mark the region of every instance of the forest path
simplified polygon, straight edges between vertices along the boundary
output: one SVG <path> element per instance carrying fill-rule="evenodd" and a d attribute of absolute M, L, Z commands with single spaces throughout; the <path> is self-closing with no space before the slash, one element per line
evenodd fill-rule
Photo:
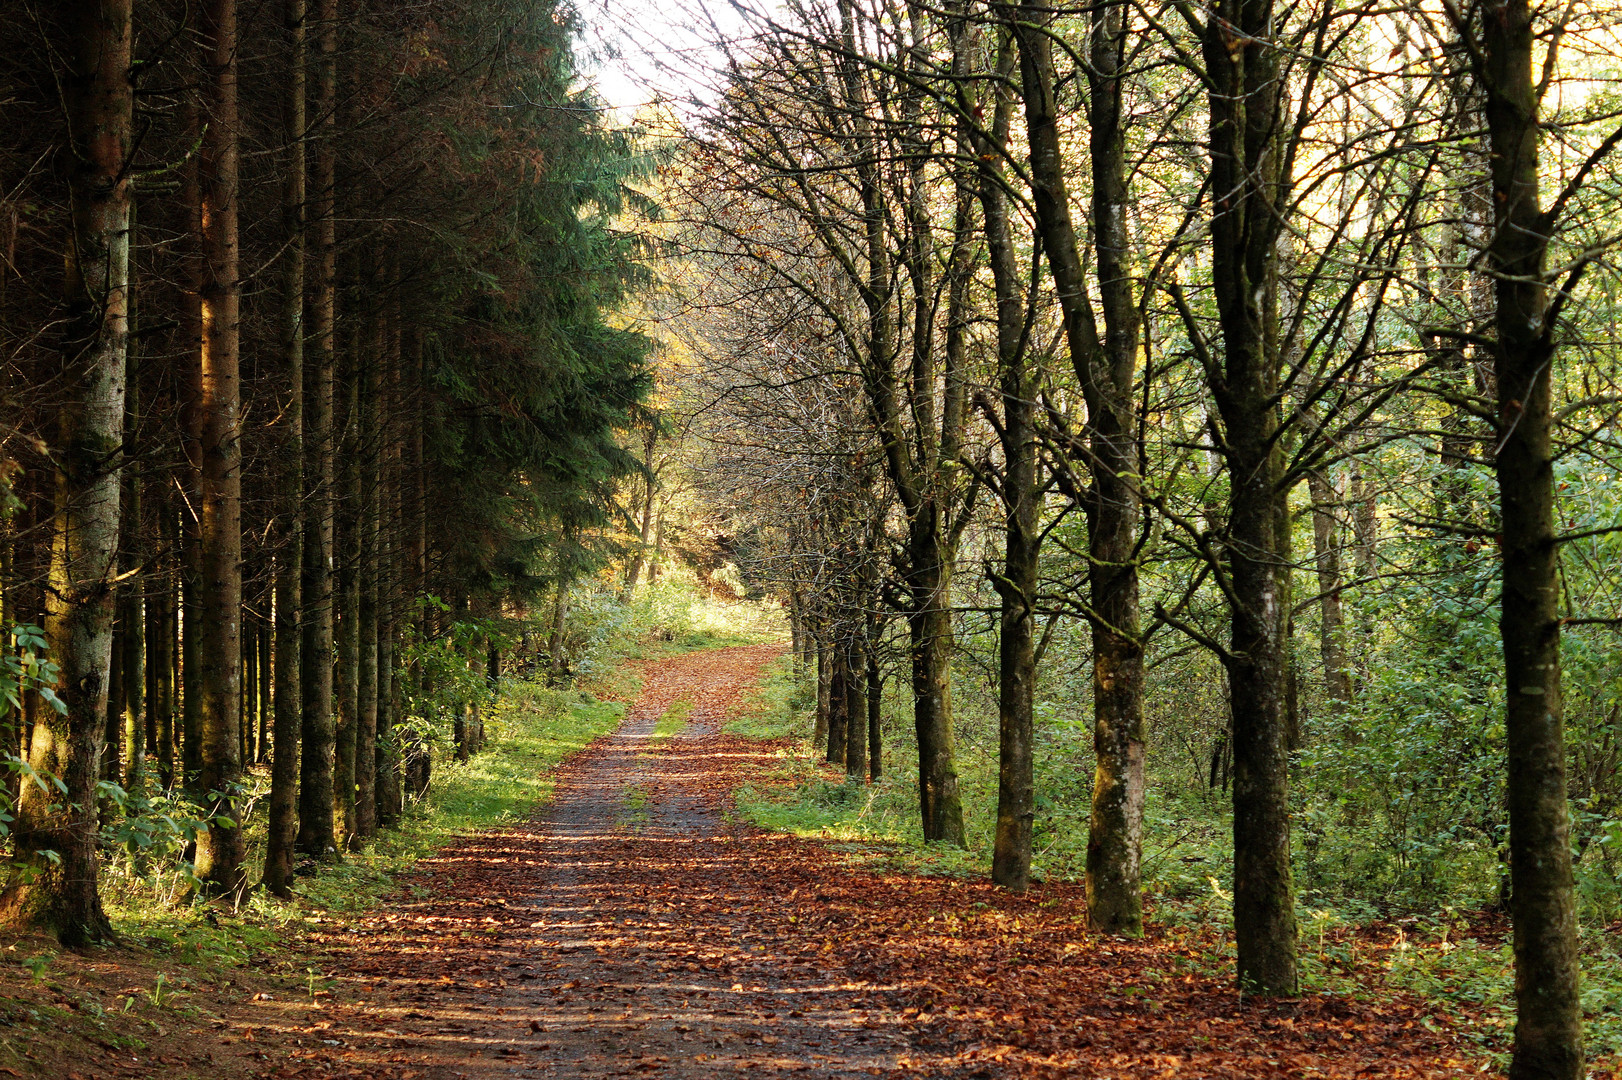
<path fill-rule="evenodd" d="M 771 909 L 776 887 L 749 851 L 750 830 L 727 821 L 716 759 L 733 740 L 719 734 L 729 710 L 783 649 L 767 644 L 694 653 L 643 665 L 643 690 L 617 731 L 563 767 L 552 803 L 531 824 L 469 838 L 418 866 L 410 899 L 388 906 L 329 944 L 335 996 L 293 1056 L 268 1068 L 266 1076 L 308 1075 L 469 1080 L 517 1075 L 571 1077 L 709 1077 L 728 1074 L 826 1076 L 888 1072 L 906 1043 L 898 1000 L 882 986 L 845 984 L 839 957 L 775 946 L 794 937 L 791 918 Z M 692 706 L 686 727 L 667 739 L 654 736 L 658 720 L 682 701 Z"/>
<path fill-rule="evenodd" d="M 498 1077 L 924 1076 L 965 1079 L 1212 1080 L 1416 1080 L 1481 1074 L 1483 1062 L 1446 1009 L 1381 984 L 1395 948 L 1376 930 L 1349 930 L 1331 943 L 1353 957 L 1339 990 L 1288 1001 L 1235 994 L 1225 925 L 1153 925 L 1144 940 L 1126 941 L 1088 933 L 1081 887 L 1052 882 L 1016 897 L 982 880 L 864 870 L 850 864 L 848 849 L 749 828 L 728 818 L 732 790 L 742 783 L 767 784 L 784 745 L 722 734 L 720 725 L 781 647 L 761 646 L 696 653 L 643 665 L 644 690 L 619 728 L 561 769 L 553 803 L 527 825 L 472 836 L 422 863 L 405 885 L 409 896 L 309 940 L 321 950 L 310 959 L 334 973 L 332 996 L 311 1004 L 265 1003 L 255 1041 L 255 1080 L 482 1080 Z M 690 723 L 671 738 L 655 737 L 657 721 L 679 702 L 691 703 Z"/>

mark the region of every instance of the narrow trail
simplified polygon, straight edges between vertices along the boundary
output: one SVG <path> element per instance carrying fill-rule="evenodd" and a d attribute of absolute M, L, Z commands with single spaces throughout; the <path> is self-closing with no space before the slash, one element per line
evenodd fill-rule
<path fill-rule="evenodd" d="M 773 883 L 757 879 L 742 828 L 725 820 L 712 775 L 714 744 L 727 711 L 781 647 L 759 646 L 696 653 L 644 666 L 645 688 L 618 730 L 565 767 L 551 805 L 530 825 L 470 838 L 423 865 L 413 885 L 421 898 L 394 905 L 329 943 L 336 995 L 288 1065 L 267 1074 L 460 1080 L 527 1075 L 567 1077 L 763 1075 L 829 1076 L 889 1072 L 906 1046 L 899 1004 L 886 989 L 844 983 L 842 962 L 774 951 L 781 932 L 757 933 Z M 670 706 L 685 699 L 693 705 L 687 726 L 672 738 L 655 740 L 653 727 Z"/>

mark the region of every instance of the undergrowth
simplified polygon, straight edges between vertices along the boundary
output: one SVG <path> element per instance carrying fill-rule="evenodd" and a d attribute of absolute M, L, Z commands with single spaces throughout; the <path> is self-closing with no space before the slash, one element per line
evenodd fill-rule
<path fill-rule="evenodd" d="M 284 969 L 299 963 L 284 947 L 304 925 L 336 920 L 370 909 L 395 886 L 395 878 L 462 835 L 519 821 L 552 796 L 554 769 L 563 759 L 615 727 L 625 711 L 622 704 L 598 701 L 577 691 L 549 690 L 528 682 L 504 681 L 501 696 L 489 720 L 491 744 L 466 763 L 438 760 L 428 798 L 409 807 L 399 828 L 389 830 L 336 865 L 306 864 L 293 886 L 294 899 L 283 902 L 257 889 L 234 915 L 227 915 L 217 905 L 161 903 L 130 886 L 109 895 L 109 911 L 117 932 L 181 963 L 234 966 L 265 961 Z"/>

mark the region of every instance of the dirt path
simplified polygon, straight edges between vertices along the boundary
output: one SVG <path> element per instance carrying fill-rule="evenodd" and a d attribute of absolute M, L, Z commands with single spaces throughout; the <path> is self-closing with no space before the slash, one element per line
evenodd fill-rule
<path fill-rule="evenodd" d="M 904 1048 L 899 1005 L 883 987 L 856 988 L 841 982 L 842 963 L 778 950 L 788 919 L 773 919 L 771 882 L 761 881 L 748 856 L 746 831 L 724 820 L 709 758 L 726 712 L 781 647 L 759 646 L 693 654 L 646 666 L 644 691 L 617 732 L 569 765 L 544 816 L 523 828 L 471 838 L 424 865 L 415 883 L 421 899 L 393 906 L 330 944 L 337 979 L 333 1002 L 287 1061 L 271 1066 L 266 1076 L 347 1075 L 455 1080 L 522 1075 L 570 1077 L 764 1075 L 829 1076 L 888 1072 Z M 693 707 L 687 727 L 671 739 L 654 740 L 654 725 L 672 704 L 687 699 Z"/>

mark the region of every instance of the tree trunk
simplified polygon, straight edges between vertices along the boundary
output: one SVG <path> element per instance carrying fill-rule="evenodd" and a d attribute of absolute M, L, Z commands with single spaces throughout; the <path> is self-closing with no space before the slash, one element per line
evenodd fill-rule
<path fill-rule="evenodd" d="M 1584 1075 L 1575 898 L 1566 774 L 1560 653 L 1560 572 L 1554 505 L 1551 368 L 1554 356 L 1556 320 L 1546 285 L 1545 259 L 1552 225 L 1540 203 L 1539 90 L 1534 69 L 1534 24 L 1528 0 L 1509 0 L 1484 7 L 1478 25 L 1484 52 L 1477 75 L 1485 85 L 1494 214 L 1490 259 L 1495 272 L 1497 427 L 1496 474 L 1501 504 L 1503 589 L 1500 627 L 1505 663 L 1510 853 L 1517 1017 L 1511 1080 L 1573 1080 Z"/>
<path fill-rule="evenodd" d="M 849 652 L 846 643 L 837 639 L 831 646 L 831 654 L 829 689 L 829 710 L 826 761 L 832 764 L 843 764 L 847 750 L 849 711 Z"/>
<path fill-rule="evenodd" d="M 257 727 L 257 708 L 259 685 L 258 628 L 254 619 L 246 614 L 241 619 L 240 681 L 241 693 L 239 706 L 241 755 L 244 768 L 254 760 L 255 746 L 254 738 Z"/>
<path fill-rule="evenodd" d="M 882 736 L 882 706 L 883 680 L 877 659 L 876 640 L 870 640 L 866 656 L 868 693 L 867 698 L 868 755 L 869 779 L 877 782 L 882 776 L 883 745 Z"/>
<path fill-rule="evenodd" d="M 200 358 L 201 467 L 199 473 L 199 602 L 201 639 L 198 643 L 201 740 L 199 787 L 210 823 L 204 843 L 199 842 L 196 869 L 208 892 L 234 893 L 243 885 L 241 811 L 236 798 L 241 772 L 241 472 L 239 352 L 237 34 L 235 0 L 211 0 L 203 6 L 201 28 L 205 103 L 209 116 L 198 155 L 202 210 L 203 286 L 201 290 L 203 336 Z"/>
<path fill-rule="evenodd" d="M 626 600 L 631 599 L 634 595 L 652 550 L 656 517 L 655 511 L 658 493 L 654 459 L 658 435 L 658 426 L 650 423 L 644 432 L 644 448 L 643 466 L 647 471 L 640 514 L 639 535 L 639 544 L 626 578 L 623 595 Z"/>
<path fill-rule="evenodd" d="M 867 780 L 868 763 L 867 702 L 866 669 L 860 637 L 853 636 L 849 648 L 849 657 L 846 667 L 846 740 L 844 758 L 848 780 L 859 782 Z"/>
<path fill-rule="evenodd" d="M 549 660 L 549 681 L 553 686 L 562 685 L 567 675 L 567 664 L 565 654 L 566 621 L 568 608 L 568 582 L 561 579 L 557 585 L 548 646 Z"/>
<path fill-rule="evenodd" d="M 306 447 L 304 568 L 301 582 L 304 628 L 301 662 L 302 744 L 297 850 L 322 858 L 336 857 L 334 812 L 333 639 L 333 604 L 331 570 L 333 555 L 333 417 L 336 343 L 336 233 L 335 206 L 338 0 L 318 0 L 316 14 L 318 63 L 314 112 L 319 119 L 321 137 L 315 158 L 311 207 L 316 223 L 315 249 L 317 278 L 311 316 L 314 357 L 305 379 L 305 443 Z"/>
<path fill-rule="evenodd" d="M 177 741 L 181 767 L 178 779 L 181 791 L 197 798 L 197 783 L 201 768 L 202 722 L 201 660 L 197 647 L 203 635 L 199 592 L 201 571 L 200 518 L 200 481 L 202 445 L 201 378 L 203 259 L 201 249 L 203 199 L 199 153 L 190 153 L 182 167 L 181 196 L 188 218 L 188 232 L 180 255 L 186 288 L 182 301 L 182 339 L 195 354 L 176 381 L 183 379 L 185 397 L 181 411 L 185 462 L 181 469 L 179 590 L 176 651 L 180 717 Z M 201 144 L 205 123 L 196 90 L 187 93 L 182 109 L 184 130 L 191 145 Z"/>
<path fill-rule="evenodd" d="M 1280 358 L 1277 328 L 1277 263 L 1279 166 L 1276 143 L 1281 94 L 1278 53 L 1270 47 L 1233 49 L 1235 39 L 1265 42 L 1274 30 L 1272 4 L 1250 0 L 1220 0 L 1208 18 L 1202 48 L 1209 80 L 1211 189 L 1224 194 L 1211 221 L 1212 281 L 1222 339 L 1222 370 L 1211 386 L 1221 419 L 1230 486 L 1227 545 L 1232 650 L 1226 660 L 1232 694 L 1234 835 L 1234 914 L 1240 987 L 1248 991 L 1292 996 L 1298 992 L 1288 796 L 1290 710 L 1288 641 L 1290 592 L 1288 557 L 1280 548 L 1289 524 L 1279 427 Z"/>
<path fill-rule="evenodd" d="M 1138 935 L 1142 929 L 1140 870 L 1143 787 L 1142 646 L 1139 636 L 1137 555 L 1138 495 L 1133 486 L 1139 463 L 1133 400 L 1139 325 L 1125 219 L 1129 194 L 1126 178 L 1121 75 L 1127 39 L 1124 4 L 1109 3 L 1093 11 L 1089 55 L 1089 139 L 1096 274 L 1105 332 L 1100 339 L 1072 219 L 1059 131 L 1051 39 L 1037 26 L 1020 30 L 1021 66 L 1036 218 L 1064 315 L 1067 347 L 1087 405 L 1085 464 L 1093 480 L 1083 499 L 1089 526 L 1089 585 L 1094 663 L 1093 686 L 1096 767 L 1088 850 L 1088 907 L 1090 924 L 1100 931 Z"/>
<path fill-rule="evenodd" d="M 355 743 L 355 833 L 359 839 L 369 839 L 376 834 L 376 756 L 378 713 L 378 562 L 377 558 L 379 463 L 377 440 L 377 398 L 380 382 L 377 369 L 386 351 L 387 325 L 386 314 L 379 313 L 377 350 L 370 359 L 361 358 L 362 368 L 358 376 L 359 448 L 357 467 L 360 475 L 357 538 L 358 618 L 357 727 Z"/>
<path fill-rule="evenodd" d="M 1320 647 L 1329 711 L 1332 716 L 1341 716 L 1352 701 L 1351 679 L 1346 657 L 1341 586 L 1339 523 L 1335 512 L 1339 505 L 1338 495 L 1328 477 L 1320 470 L 1312 470 L 1307 477 L 1312 504 L 1315 566 L 1320 597 Z"/>
<path fill-rule="evenodd" d="M 37 773 L 59 777 L 67 790 L 47 792 L 32 784 L 23 787 L 13 834 L 14 861 L 25 870 L 0 896 L 0 920 L 50 929 L 65 946 L 77 945 L 111 935 L 99 896 L 95 792 L 105 717 L 120 509 L 119 448 L 123 439 L 131 193 L 128 177 L 133 101 L 130 79 L 132 30 L 130 0 L 102 0 L 76 6 L 66 17 L 61 83 L 70 136 L 72 212 L 64 295 L 63 403 L 58 420 L 55 518 L 45 628 L 59 672 L 56 693 L 65 710 L 43 709 L 32 730 L 28 758 Z"/>
<path fill-rule="evenodd" d="M 121 543 L 120 573 L 130 579 L 119 589 L 117 621 L 119 632 L 117 640 L 120 693 L 114 700 L 125 748 L 122 775 L 115 773 L 111 778 L 133 792 L 145 777 L 146 733 L 146 684 L 145 647 L 146 625 L 143 572 L 148 544 L 141 509 L 141 489 L 145 479 L 137 469 L 128 465 L 122 470 Z M 125 404 L 124 439 L 135 439 L 139 421 L 138 358 L 135 348 L 127 347 L 125 361 Z M 136 328 L 136 295 L 133 279 L 127 286 L 129 294 L 128 326 L 132 336 Z M 135 250 L 135 218 L 132 204 L 129 228 L 131 251 Z"/>
<path fill-rule="evenodd" d="M 788 610 L 791 638 L 791 663 L 794 676 L 799 677 L 802 673 L 805 629 L 800 595 L 797 590 L 791 590 L 786 605 Z"/>
<path fill-rule="evenodd" d="M 269 761 L 272 735 L 271 731 L 273 703 L 272 615 L 267 613 L 267 617 L 255 620 L 255 630 L 257 637 L 256 651 L 259 665 L 258 678 L 258 701 L 256 707 L 258 722 L 254 763 L 261 764 Z M 274 588 L 273 581 L 266 591 L 265 601 L 274 608 Z"/>
<path fill-rule="evenodd" d="M 817 695 L 812 741 L 813 753 L 826 747 L 830 725 L 833 666 L 830 645 L 825 631 L 819 630 L 815 635 Z"/>
<path fill-rule="evenodd" d="M 146 772 L 146 737 L 147 726 L 145 692 L 146 676 L 145 636 L 146 620 L 144 600 L 138 588 L 132 587 L 120 598 L 125 607 L 121 617 L 125 627 L 122 639 L 123 724 L 126 752 L 123 782 L 126 788 L 132 790 L 142 782 Z M 130 514 L 124 519 L 133 524 L 140 523 L 140 504 L 138 494 L 129 501 Z M 139 548 L 131 560 L 140 558 Z"/>
<path fill-rule="evenodd" d="M 1127 178 L 1122 77 L 1132 39 L 1126 25 L 1127 4 L 1114 2 L 1093 9 L 1089 69 L 1089 132 L 1096 273 L 1105 333 L 1082 390 L 1087 401 L 1093 484 L 1088 493 L 1089 575 L 1092 628 L 1096 769 L 1089 836 L 1087 886 L 1089 924 L 1097 930 L 1134 936 L 1142 934 L 1141 857 L 1144 794 L 1143 649 L 1139 628 L 1138 532 L 1140 451 L 1133 397 L 1140 327 L 1126 217 L 1131 199 Z"/>
<path fill-rule="evenodd" d="M 147 607 L 148 626 L 146 635 L 149 646 L 148 664 L 150 687 L 148 698 L 149 723 L 153 736 L 153 752 L 157 758 L 158 779 L 166 790 L 176 783 L 175 706 L 175 578 L 172 557 L 164 561 Z M 159 483 L 153 493 L 157 498 L 162 541 L 172 547 L 178 539 L 178 520 L 165 486 Z"/>
<path fill-rule="evenodd" d="M 125 598 L 130 589 L 126 586 L 114 586 L 114 614 L 107 676 L 107 700 L 104 717 L 103 750 L 98 779 L 116 784 L 122 775 L 121 747 L 123 700 L 125 693 L 123 677 L 123 642 L 125 635 L 123 615 L 126 606 Z M 111 801 L 104 798 L 101 802 L 101 816 L 103 820 L 110 818 L 112 809 Z"/>
<path fill-rule="evenodd" d="M 903 381 L 895 371 L 899 335 L 891 302 L 893 269 L 889 225 L 895 216 L 885 204 L 885 183 L 878 168 L 885 155 L 869 114 L 872 107 L 861 69 L 854 5 L 843 0 L 839 5 L 843 54 L 839 73 L 857 154 L 853 172 L 862 203 L 864 264 L 856 285 L 867 313 L 865 341 L 851 344 L 863 369 L 863 388 L 883 445 L 885 465 L 907 519 L 906 572 L 915 732 L 918 741 L 921 825 L 925 841 L 964 845 L 963 817 L 955 761 L 951 701 L 951 585 L 956 553 L 949 513 L 953 484 L 941 470 L 942 462 L 955 462 L 962 428 L 961 383 L 957 367 L 965 343 L 965 299 L 968 282 L 968 195 L 958 182 L 948 286 L 946 369 L 935 366 L 935 252 L 923 176 L 928 150 L 917 143 L 916 121 L 922 95 L 908 92 L 901 111 L 914 120 L 905 161 L 906 204 L 899 211 L 905 231 L 900 260 L 913 289 L 911 367 Z M 908 8 L 912 36 L 906 63 L 921 70 L 927 60 L 919 29 L 922 11 Z"/>
<path fill-rule="evenodd" d="M 180 723 L 177 738 L 182 769 L 179 781 L 182 790 L 194 795 L 200 794 L 197 786 L 201 770 L 202 720 L 201 662 L 198 647 L 203 635 L 198 576 L 200 550 L 195 521 L 188 512 L 182 536 L 178 622 L 178 663 L 176 683 L 179 688 L 180 704 Z M 196 478 L 195 468 L 191 477 Z"/>
<path fill-rule="evenodd" d="M 357 425 L 359 402 L 359 378 L 357 373 L 346 379 L 344 436 L 341 440 L 341 504 L 338 510 L 336 584 L 335 644 L 336 648 L 335 692 L 336 708 L 334 783 L 334 819 L 339 850 L 350 850 L 356 831 L 356 776 L 359 694 L 360 642 L 359 614 L 360 598 L 360 477 L 358 463 L 360 449 Z M 357 335 L 353 335 L 352 362 L 363 363 Z"/>
<path fill-rule="evenodd" d="M 1011 232 L 999 151 L 1011 132 L 1013 103 L 1008 92 L 996 92 L 990 136 L 976 138 L 974 148 L 980 175 L 979 195 L 996 300 L 998 371 L 1002 418 L 999 434 L 1004 460 L 1003 491 L 1005 547 L 1003 572 L 992 581 L 1000 600 L 999 633 L 999 763 L 997 816 L 992 865 L 992 881 L 1014 891 L 1024 891 L 1029 883 L 1034 812 L 1033 734 L 1036 667 L 1034 624 L 1039 552 L 1038 442 L 1035 430 L 1035 397 L 1025 359 L 1024 305 L 1014 241 Z M 997 73 L 1006 80 L 1013 72 L 1012 40 L 1005 37 L 997 52 Z"/>
<path fill-rule="evenodd" d="M 396 695 L 395 648 L 401 584 L 415 591 L 415 568 L 401 561 L 400 529 L 404 520 L 400 469 L 403 455 L 400 438 L 404 426 L 393 423 L 399 400 L 403 334 L 401 304 L 397 290 L 391 300 L 388 377 L 381 387 L 379 444 L 383 449 L 380 490 L 381 504 L 377 559 L 380 570 L 378 581 L 378 691 L 377 747 L 375 757 L 377 824 L 380 828 L 396 825 L 403 810 L 398 734 L 395 730 L 398 716 L 398 700 Z"/>
<path fill-rule="evenodd" d="M 395 728 L 397 713 L 394 662 L 394 622 L 392 598 L 387 588 L 380 590 L 377 648 L 377 736 L 374 756 L 376 823 L 377 828 L 392 827 L 400 820 L 402 795 L 397 734 Z M 386 540 L 380 544 L 379 559 L 382 566 L 389 566 L 393 545 Z"/>
<path fill-rule="evenodd" d="M 299 794 L 302 687 L 301 657 L 303 633 L 302 590 L 304 532 L 303 505 L 304 446 L 303 441 L 306 152 L 306 0 L 284 0 L 283 16 L 288 48 L 284 132 L 288 147 L 282 195 L 282 223 L 288 245 L 282 274 L 281 349 L 287 377 L 287 402 L 282 411 L 278 501 L 280 549 L 275 574 L 273 742 L 264 884 L 274 896 L 290 897 Z"/>
<path fill-rule="evenodd" d="M 953 744 L 950 671 L 953 637 L 949 601 L 951 572 L 950 561 L 920 552 L 922 566 L 911 575 L 916 608 L 909 618 L 915 729 L 919 750 L 920 801 L 924 840 L 962 846 L 966 843 Z"/>

